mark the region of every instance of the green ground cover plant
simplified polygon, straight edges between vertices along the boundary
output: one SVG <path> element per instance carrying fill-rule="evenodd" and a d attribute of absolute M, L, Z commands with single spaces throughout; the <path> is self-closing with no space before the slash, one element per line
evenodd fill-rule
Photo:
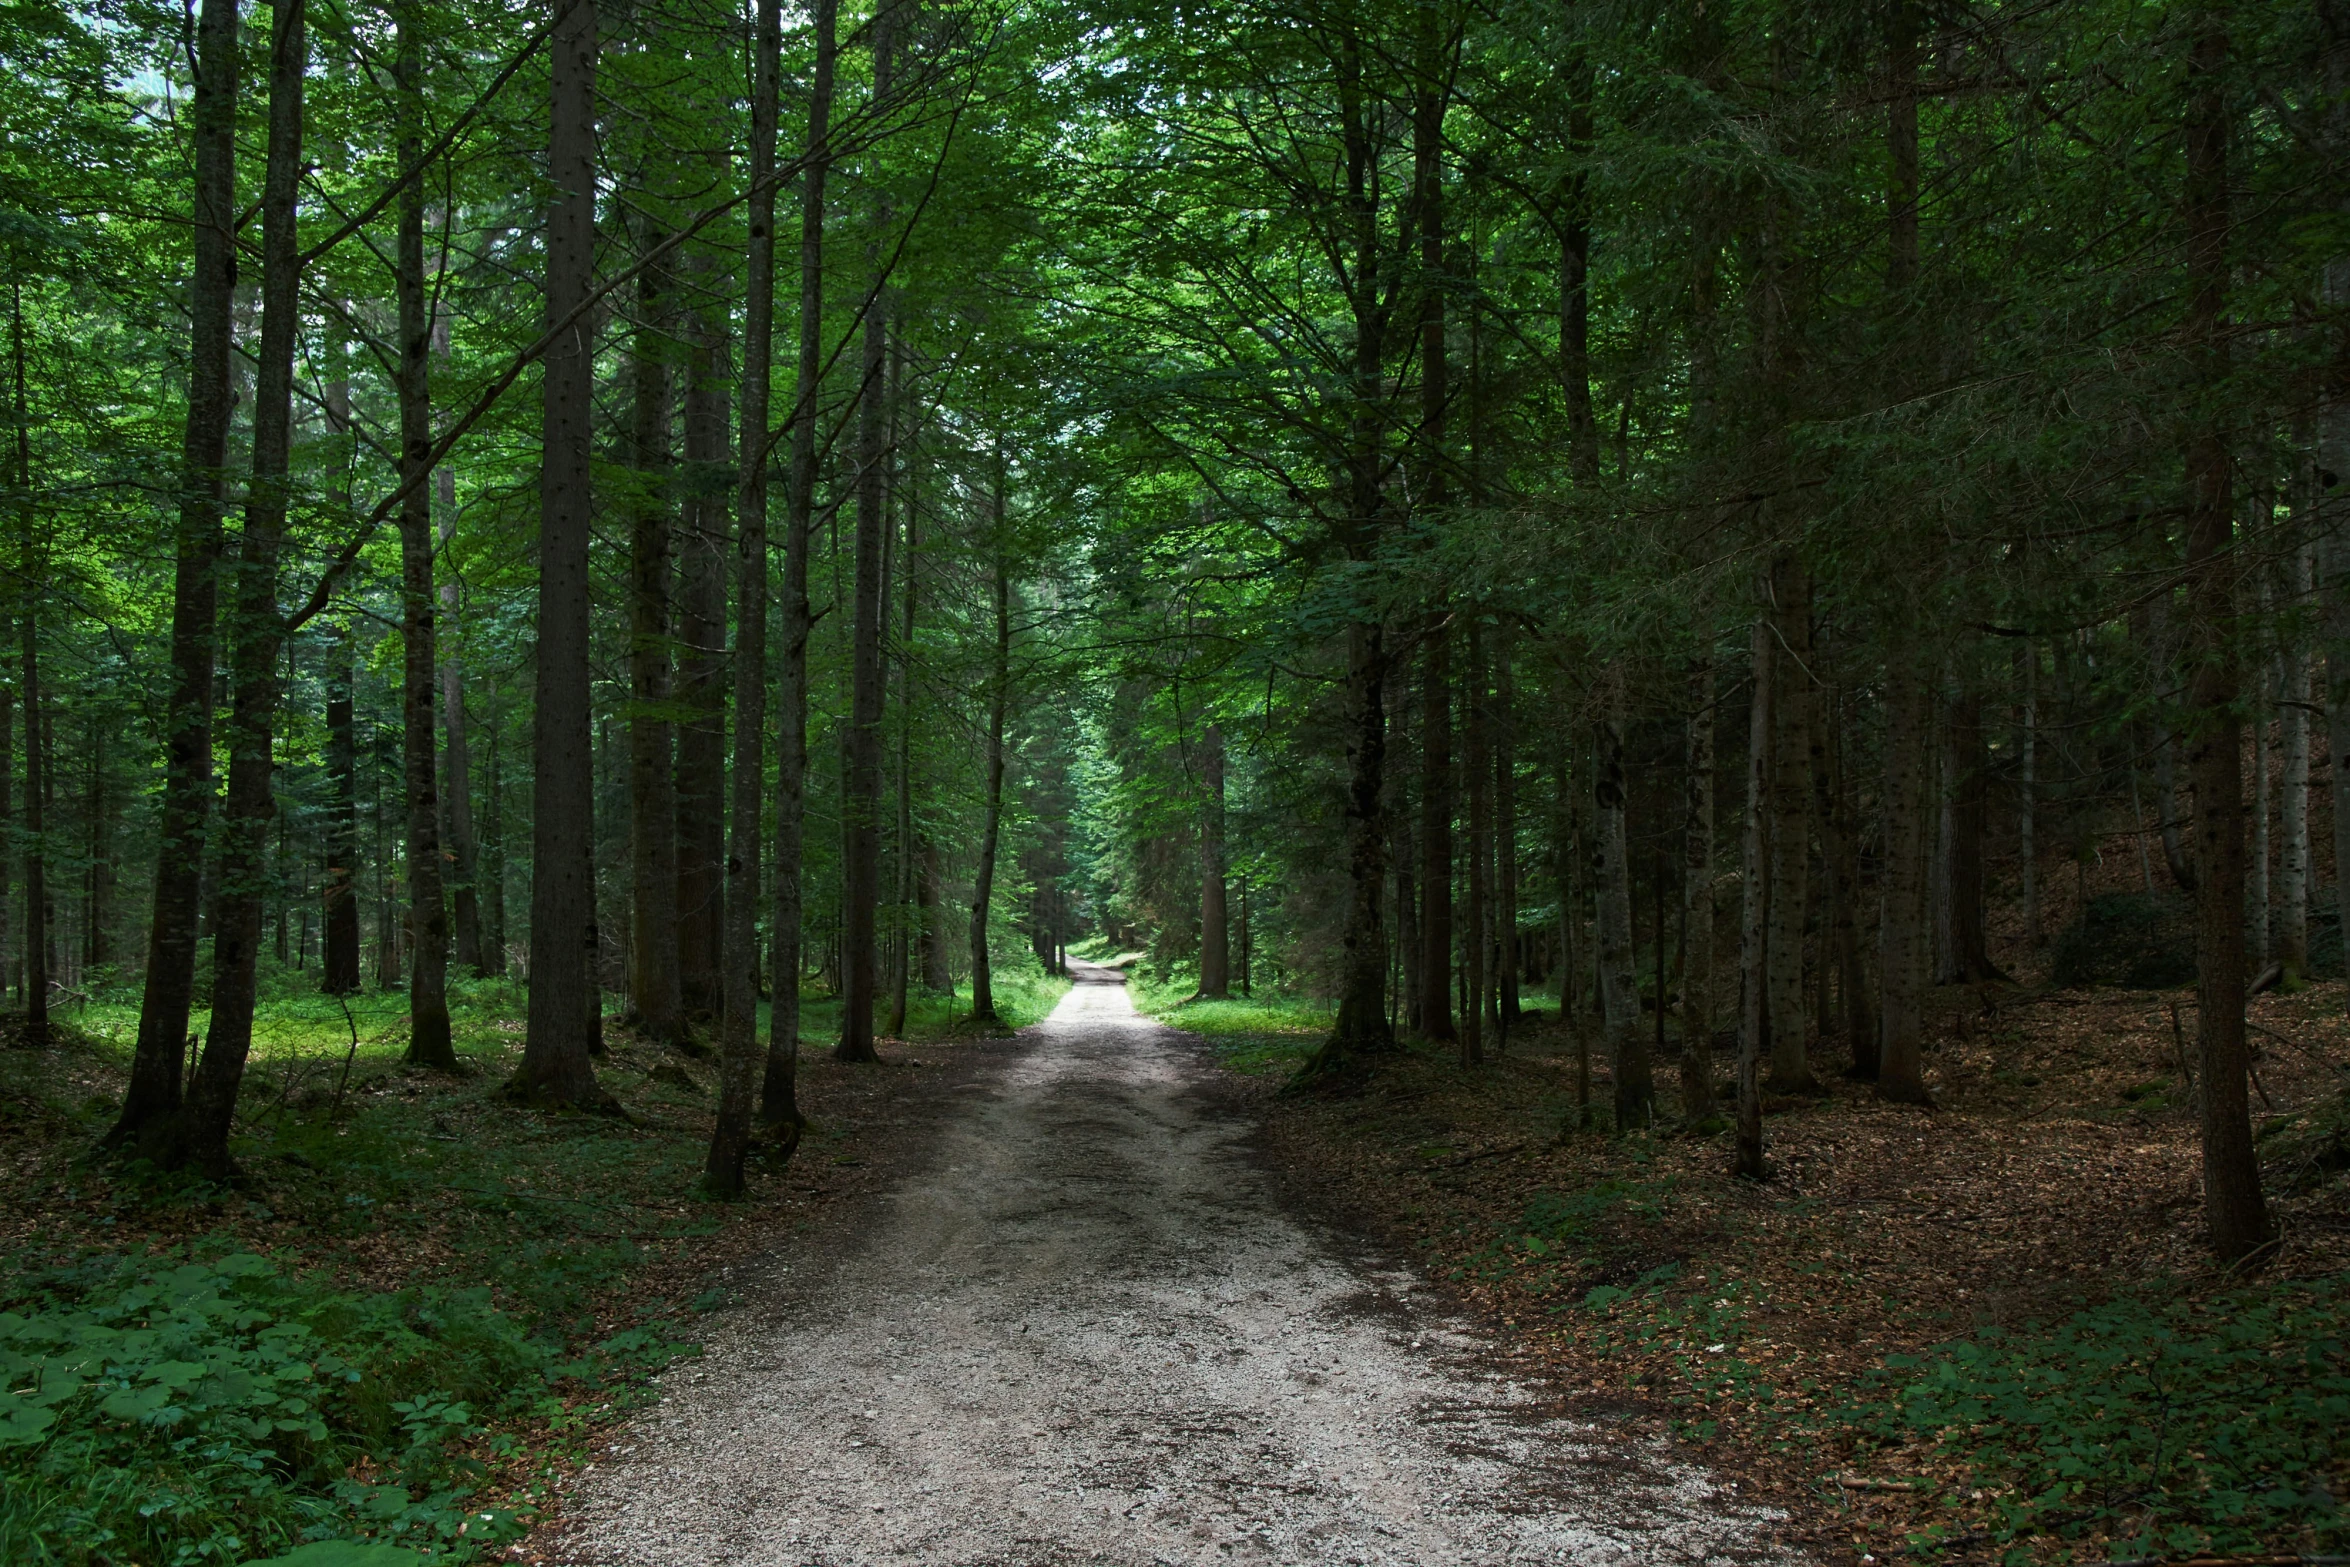
<path fill-rule="evenodd" d="M 1905 1532 L 1904 1546 L 1921 1556 L 1986 1542 L 2016 1566 L 2091 1541 L 2116 1560 L 2244 1554 L 2286 1538 L 2319 1555 L 2350 1543 L 2338 1496 L 2350 1427 L 2350 1276 L 2336 1274 L 2203 1292 L 2154 1281 L 2015 1327 L 1988 1327 L 1913 1352 L 1888 1354 L 1847 1388 L 1833 1389 L 1748 1351 L 1762 1312 L 1787 1308 L 1736 1279 L 1691 1289 L 1677 1260 L 1618 1279 L 1672 1202 L 1671 1183 L 1606 1178 L 1580 1190 L 1536 1192 L 1517 1225 L 1493 1238 L 1462 1272 L 1551 1300 L 1553 1314 L 1583 1319 L 1578 1337 L 1589 1350 L 1649 1366 L 1640 1383 L 1675 1407 L 1680 1434 L 1701 1444 L 1715 1439 L 1724 1405 L 1751 1412 L 1750 1438 L 1805 1456 L 1829 1495 L 1847 1484 L 1930 1493 L 1936 1517 Z"/>
<path fill-rule="evenodd" d="M 694 1316 L 724 1301 L 697 1281 L 693 1258 L 737 1214 L 691 1196 L 703 1154 L 714 1066 L 646 1046 L 608 1014 L 603 1075 L 628 1115 L 516 1115 L 497 1095 L 520 1047 L 524 992 L 502 981 L 453 981 L 452 1012 L 462 1071 L 451 1077 L 404 1067 L 406 999 L 394 990 L 336 1000 L 303 990 L 316 975 L 280 974 L 262 1014 L 233 1147 L 241 1178 L 223 1187 L 91 1156 L 114 1111 L 136 1021 L 133 998 L 98 993 L 63 1015 L 46 1050 L 0 1049 L 0 1130 L 15 1157 L 8 1206 L 28 1216 L 0 1240 L 0 1561 L 62 1567 L 269 1562 L 287 1567 L 398 1567 L 478 1559 L 520 1536 L 532 1513 L 516 1488 L 638 1401 L 647 1376 L 695 1349 Z M 994 991 L 1005 1030 L 1040 1020 L 1070 982 L 1026 969 L 999 974 Z M 969 1031 L 968 990 L 912 998 L 905 1035 L 919 1045 Z M 815 997 L 804 1013 L 808 1049 L 820 1052 L 837 1004 Z M 825 1147 L 847 1143 L 819 1121 Z"/>

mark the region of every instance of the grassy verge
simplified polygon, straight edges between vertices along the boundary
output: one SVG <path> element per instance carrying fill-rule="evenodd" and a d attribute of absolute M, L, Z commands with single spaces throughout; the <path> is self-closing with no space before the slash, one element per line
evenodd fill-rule
<path fill-rule="evenodd" d="M 1329 1031 L 1332 1009 L 1311 998 L 1271 993 L 1214 1000 L 1196 999 L 1197 974 L 1183 967 L 1162 975 L 1137 964 L 1128 980 L 1137 1009 L 1209 1041 L 1226 1068 L 1250 1075 L 1285 1074 L 1294 1070 Z"/>
<path fill-rule="evenodd" d="M 803 1020 L 802 1104 L 814 1121 L 800 1161 L 829 1171 L 810 1187 L 758 1169 L 751 1202 L 719 1206 L 694 1195 L 714 1104 L 714 1064 L 649 1047 L 610 1019 L 599 1075 L 628 1118 L 518 1115 L 496 1096 L 522 1045 L 523 992 L 499 983 L 453 985 L 453 1021 L 464 1072 L 451 1078 L 405 1068 L 405 999 L 395 992 L 336 1001 L 303 992 L 296 974 L 265 1004 L 233 1144 L 243 1178 L 219 1188 L 90 1158 L 119 1098 L 136 1018 L 128 997 L 74 1008 L 49 1049 L 0 1049 L 0 1494 L 0 1561 L 33 1564 L 235 1564 L 301 1551 L 304 1567 L 362 1567 L 351 1541 L 378 1549 L 366 1566 L 476 1559 L 518 1537 L 598 1427 L 631 1408 L 650 1373 L 694 1349 L 696 1316 L 728 1303 L 708 1282 L 716 1264 L 772 1246 L 865 1172 L 864 1136 L 890 1123 L 903 1072 L 935 1069 L 970 1032 L 968 994 L 915 998 L 890 1068 L 836 1068 L 824 1050 L 837 1007 L 816 999 Z M 1010 971 L 994 987 L 1006 1028 L 1043 1017 L 1068 982 Z"/>

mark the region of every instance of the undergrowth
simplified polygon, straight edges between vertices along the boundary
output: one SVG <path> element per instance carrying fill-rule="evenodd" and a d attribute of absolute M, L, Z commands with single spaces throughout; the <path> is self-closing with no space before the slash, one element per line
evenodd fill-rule
<path fill-rule="evenodd" d="M 476 1506 L 474 1491 L 490 1460 L 513 1451 L 511 1435 L 492 1436 L 487 1421 L 563 1410 L 552 1391 L 565 1381 L 594 1386 L 665 1361 L 687 1347 L 635 1328 L 568 1356 L 563 1339 L 498 1307 L 489 1288 L 355 1292 L 285 1272 L 266 1258 L 235 1251 L 212 1259 L 96 1257 L 22 1281 L 0 1320 L 0 1369 L 10 1393 L 0 1420 L 0 1558 L 14 1563 L 237 1562 L 267 1551 L 359 1536 L 465 1557 L 519 1536 L 522 1525 L 512 1508 Z"/>
<path fill-rule="evenodd" d="M 44 1567 L 228 1567 L 285 1552 L 297 1567 L 383 1567 L 476 1557 L 521 1533 L 515 1482 L 631 1404 L 645 1375 L 690 1350 L 689 1313 L 722 1303 L 722 1292 L 662 1297 L 684 1280 L 651 1264 L 683 1258 L 721 1227 L 720 1210 L 693 1197 L 706 1140 L 713 1071 L 637 1040 L 610 1018 L 600 1075 L 629 1107 L 629 1118 L 517 1115 L 496 1096 L 521 1044 L 523 992 L 504 982 L 451 979 L 452 1023 L 464 1071 L 452 1077 L 406 1068 L 407 998 L 396 989 L 339 1000 L 315 994 L 316 972 L 270 970 L 232 1148 L 241 1176 L 226 1187 L 89 1157 L 114 1112 L 136 1025 L 135 995 L 99 991 L 63 1013 L 46 1049 L 0 1049 L 0 1201 L 0 1326 L 0 1561 Z M 1070 984 L 1021 962 L 998 972 L 993 990 L 1003 1029 L 1040 1021 Z M 970 1032 L 968 991 L 911 996 L 905 1038 L 918 1045 Z M 820 1046 L 836 1026 L 837 1003 L 818 995 L 804 1011 L 803 1040 Z"/>
<path fill-rule="evenodd" d="M 1643 1247 L 1676 1198 L 1671 1182 L 1607 1179 L 1579 1191 L 1537 1193 L 1518 1224 L 1474 1254 L 1457 1274 L 1511 1283 L 1559 1317 L 1594 1354 L 1641 1368 L 1630 1380 L 1673 1407 L 1681 1436 L 1705 1444 L 1742 1416 L 1746 1436 L 1807 1457 L 1830 1500 L 1846 1485 L 1916 1493 L 1928 1510 L 1893 1545 L 1925 1556 L 1965 1543 L 1994 1545 L 2012 1565 L 2087 1546 L 2115 1560 L 2250 1552 L 2290 1539 L 2309 1554 L 2341 1551 L 2350 1537 L 2338 1500 L 2350 1446 L 2350 1275 L 2283 1281 L 2198 1296 L 2173 1283 L 2144 1283 L 2056 1315 L 1888 1356 L 1855 1383 L 1837 1389 L 1790 1375 L 1751 1345 L 1776 1303 L 1756 1298 L 1751 1284 L 1720 1280 L 1692 1289 L 1679 1259 L 1650 1264 Z"/>

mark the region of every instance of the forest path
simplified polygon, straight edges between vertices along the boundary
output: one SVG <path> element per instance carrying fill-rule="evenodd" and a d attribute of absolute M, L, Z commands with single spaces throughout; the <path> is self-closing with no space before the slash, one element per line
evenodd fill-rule
<path fill-rule="evenodd" d="M 769 1266 L 702 1358 L 665 1375 L 662 1404 L 615 1438 L 575 1493 L 561 1550 L 568 1559 L 600 1563 L 854 1567 L 883 1563 L 1042 1567 L 1046 1564 L 1471 1564 L 1748 1561 L 1769 1558 L 1759 1517 L 1650 1444 L 1554 1413 L 1550 1399 L 1491 1370 L 1466 1328 L 1443 1317 L 1409 1276 L 1353 1262 L 1282 1207 L 1245 1147 L 1248 1123 L 1217 1105 L 1195 1040 L 1137 1014 L 1117 974 L 1078 964 L 1079 983 L 993 1079 L 971 1084 L 937 1135 L 931 1168 L 896 1187 L 876 1220 L 828 1266 Z"/>

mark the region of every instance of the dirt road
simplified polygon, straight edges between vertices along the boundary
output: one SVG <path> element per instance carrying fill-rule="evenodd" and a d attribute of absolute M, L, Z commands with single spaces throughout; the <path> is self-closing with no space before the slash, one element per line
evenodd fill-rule
<path fill-rule="evenodd" d="M 582 1563 L 855 1567 L 879 1563 L 1006 1567 L 1052 1564 L 1471 1564 L 1749 1561 L 1765 1558 L 1760 1521 L 1693 1471 L 1613 1431 L 1558 1419 L 1541 1396 L 1490 1371 L 1463 1328 L 1445 1320 L 1408 1277 L 1351 1263 L 1313 1228 L 1284 1212 L 1242 1147 L 1247 1127 L 1199 1090 L 1210 1074 L 1187 1037 L 1137 1015 L 1116 975 L 1093 969 L 996 1077 L 971 1085 L 939 1139 L 932 1168 L 902 1184 L 861 1239 L 833 1263 L 781 1262 L 746 1286 L 704 1358 L 666 1376 L 661 1403 L 601 1453 L 574 1496 L 562 1549 Z"/>

